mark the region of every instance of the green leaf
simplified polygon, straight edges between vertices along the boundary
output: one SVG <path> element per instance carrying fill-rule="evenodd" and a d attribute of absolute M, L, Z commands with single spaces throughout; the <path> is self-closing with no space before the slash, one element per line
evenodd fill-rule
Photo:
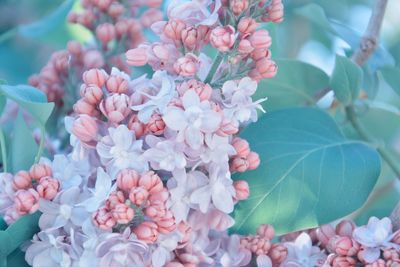
<path fill-rule="evenodd" d="M 5 96 L 0 94 L 0 117 L 3 112 L 7 101 L 7 100 Z"/>
<path fill-rule="evenodd" d="M 31 239 L 35 233 L 39 232 L 38 222 L 40 216 L 40 212 L 37 212 L 33 214 L 26 215 L 22 217 L 8 227 L 5 231 L 10 236 L 12 237 L 12 241 L 8 245 L 11 252 L 15 250 L 24 242 Z"/>
<path fill-rule="evenodd" d="M 38 150 L 38 146 L 34 139 L 32 134 L 26 123 L 23 118 L 21 113 L 19 113 L 17 118 L 15 124 L 13 135 L 10 148 L 11 158 L 11 168 L 13 172 L 21 170 L 25 170 L 29 169 L 34 162 L 35 157 Z"/>
<path fill-rule="evenodd" d="M 387 83 L 399 96 L 400 94 L 400 68 L 394 67 L 385 67 L 380 70 L 380 72 Z"/>
<path fill-rule="evenodd" d="M 4 220 L 4 219 L 0 217 L 0 230 L 5 230 L 7 228 L 7 224 Z"/>
<path fill-rule="evenodd" d="M 1 232 L 0 230 L 0 255 L 7 255 L 13 250 L 10 248 L 10 244 L 12 243 L 12 238 L 9 233 L 6 233 L 8 232 L 2 230 Z"/>
<path fill-rule="evenodd" d="M 46 121 L 50 116 L 52 112 L 54 107 L 54 103 L 47 103 L 47 98 L 45 94 L 39 90 L 33 87 L 26 85 L 18 85 L 14 86 L 6 85 L 0 85 L 0 92 L 11 99 L 19 104 L 23 108 L 27 110 L 41 125 L 45 125 Z"/>
<path fill-rule="evenodd" d="M 317 4 L 313 3 L 310 3 L 294 10 L 295 13 L 305 18 L 306 18 L 312 22 L 326 30 L 331 32 L 335 32 L 333 28 L 332 28 L 323 8 Z"/>
<path fill-rule="evenodd" d="M 268 113 L 255 124 L 251 125 L 244 130 L 241 136 L 249 141 L 252 148 L 260 155 L 261 163 L 258 169 L 253 171 L 235 175 L 233 180 L 246 180 L 250 187 L 250 195 L 249 199 L 239 202 L 233 214 L 236 223 L 233 227 L 233 231 L 245 234 L 254 232 L 259 224 L 265 223 L 272 224 L 279 234 L 286 233 L 313 227 L 333 221 L 346 215 L 361 207 L 374 187 L 380 172 L 380 159 L 377 152 L 363 143 L 346 139 L 332 118 L 323 111 L 312 108 L 292 108 Z"/>
<path fill-rule="evenodd" d="M 316 102 L 318 93 L 329 87 L 329 77 L 324 71 L 312 65 L 296 60 L 277 60 L 277 65 L 279 66 L 279 70 L 275 78 L 262 80 L 256 93 L 255 98 L 268 97 L 272 101 L 266 101 L 264 107 L 268 110 L 274 110 L 288 107 L 299 106 L 306 104 L 313 104 Z"/>
<path fill-rule="evenodd" d="M 16 34 L 29 38 L 35 38 L 43 36 L 55 29 L 59 25 L 64 22 L 68 14 L 72 8 L 75 1 L 73 0 L 66 0 L 60 6 L 47 16 L 40 20 L 32 23 L 31 24 L 21 25 L 14 29 L 7 31 L 4 35 L 0 36 L 0 43 L 3 41 L 8 39 L 12 37 Z"/>
<path fill-rule="evenodd" d="M 25 253 L 20 250 L 21 249 L 17 249 L 11 253 L 7 258 L 7 266 L 12 267 L 27 267 L 31 266 L 25 261 Z"/>
<path fill-rule="evenodd" d="M 335 93 L 338 100 L 345 105 L 347 105 L 351 103 L 358 98 L 359 92 L 361 88 L 361 83 L 363 79 L 363 73 L 361 68 L 349 59 L 343 56 L 337 55 L 336 60 L 335 66 L 333 71 L 330 83 L 331 87 Z"/>

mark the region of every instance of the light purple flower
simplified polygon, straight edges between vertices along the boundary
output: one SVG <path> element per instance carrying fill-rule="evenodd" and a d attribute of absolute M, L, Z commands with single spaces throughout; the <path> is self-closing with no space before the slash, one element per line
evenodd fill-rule
<path fill-rule="evenodd" d="M 284 262 L 280 265 L 283 267 L 288 266 L 292 266 L 313 267 L 319 263 L 324 262 L 327 256 L 322 252 L 320 251 L 319 247 L 313 246 L 310 236 L 305 233 L 303 233 L 298 236 L 294 242 L 288 242 L 284 243 L 288 250 L 288 255 Z"/>
<path fill-rule="evenodd" d="M 380 220 L 375 217 L 371 217 L 368 222 L 368 224 L 364 226 L 358 227 L 353 231 L 353 238 L 358 242 L 364 247 L 363 254 L 364 259 L 368 262 L 371 263 L 378 259 L 380 256 L 380 250 L 387 248 L 394 248 L 400 251 L 400 246 L 390 241 L 394 238 L 394 234 L 392 231 L 392 224 L 390 219 L 386 217 Z"/>
<path fill-rule="evenodd" d="M 168 204 L 175 217 L 176 222 L 186 221 L 189 213 L 190 209 L 196 207 L 195 203 L 191 200 L 190 196 L 193 191 L 208 184 L 208 180 L 207 176 L 203 173 L 199 171 L 192 171 L 187 173 L 181 171 L 179 176 L 175 175 L 174 179 L 170 179 L 167 184 L 170 192 L 170 198 Z"/>
<path fill-rule="evenodd" d="M 257 83 L 248 77 L 241 79 L 238 83 L 234 81 L 228 81 L 223 84 L 222 91 L 222 95 L 225 97 L 223 102 L 226 108 L 224 110 L 224 114 L 227 118 L 234 119 L 241 123 L 248 122 L 249 120 L 253 121 L 253 122 L 257 120 L 257 109 L 262 110 L 260 111 L 265 112 L 260 103 L 268 99 L 264 98 L 258 100 L 254 102 L 251 97 L 255 92 L 257 88 Z"/>
<path fill-rule="evenodd" d="M 218 12 L 221 6 L 221 0 L 214 1 L 208 0 L 195 0 L 191 1 L 185 0 L 174 0 L 169 4 L 167 13 L 170 19 L 179 19 L 185 22 L 186 24 L 194 26 L 203 25 L 211 26 L 215 24 L 218 20 Z M 209 10 L 211 3 L 215 3 L 214 11 L 210 12 Z"/>
<path fill-rule="evenodd" d="M 149 260 L 149 250 L 148 246 L 144 243 L 136 239 L 135 235 L 131 234 L 130 228 L 128 226 L 122 234 L 118 233 L 109 233 L 103 234 L 101 238 L 103 241 L 100 242 L 96 249 L 96 255 L 98 259 L 98 267 L 123 267 L 128 266 L 143 267 L 148 266 Z"/>
<path fill-rule="evenodd" d="M 226 237 L 222 239 L 221 245 L 222 255 L 220 259 L 219 258 L 219 263 L 224 267 L 235 267 L 246 266 L 250 263 L 251 259 L 251 251 L 241 248 L 240 243 L 240 237 L 237 235 L 232 235 Z"/>
<path fill-rule="evenodd" d="M 116 182 L 113 186 L 112 183 L 112 179 L 102 168 L 98 168 L 97 171 L 97 177 L 95 185 L 95 188 L 89 188 L 88 190 L 90 191 L 91 195 L 90 197 L 79 204 L 79 206 L 83 206 L 88 212 L 93 212 L 97 210 L 108 198 L 111 192 L 115 190 L 116 186 Z"/>
<path fill-rule="evenodd" d="M 142 172 L 148 170 L 148 164 L 143 158 L 142 154 L 143 152 L 142 148 L 143 142 L 142 140 L 136 140 L 134 132 L 129 130 L 125 125 L 120 125 L 116 128 L 108 128 L 109 135 L 103 137 L 97 145 L 97 151 L 103 164 L 104 164 L 111 175 L 114 178 L 119 171 L 123 169 L 130 168 L 134 169 L 139 172 Z"/>
<path fill-rule="evenodd" d="M 143 153 L 144 158 L 150 162 L 152 168 L 156 170 L 163 170 L 172 172 L 176 169 L 182 169 L 186 167 L 186 160 L 185 156 L 183 152 L 184 148 L 184 144 L 175 142 L 174 140 L 165 140 L 161 138 L 150 135 L 146 136 L 146 143 L 151 147 Z"/>
<path fill-rule="evenodd" d="M 174 106 L 168 107 L 163 119 L 168 127 L 173 130 L 178 131 L 178 141 L 185 141 L 192 149 L 199 149 L 204 143 L 204 134 L 209 133 L 213 133 L 218 129 L 222 119 L 220 113 L 216 112 L 211 109 L 211 105 L 209 101 L 201 101 L 198 95 L 193 90 L 189 90 L 183 95 L 182 99 L 183 109 Z"/>
<path fill-rule="evenodd" d="M 64 191 L 59 192 L 54 200 L 50 201 L 45 199 L 40 199 L 39 205 L 39 209 L 42 213 L 42 214 L 39 220 L 39 225 L 42 230 L 56 229 L 63 228 L 67 231 L 69 231 L 71 227 L 81 227 L 82 223 L 90 216 L 88 212 L 81 206 L 77 206 L 81 199 L 80 189 L 77 187 L 72 187 Z"/>
<path fill-rule="evenodd" d="M 150 84 L 149 82 L 149 87 L 156 91 L 154 95 L 148 94 L 144 92 L 138 92 L 144 95 L 149 99 L 146 102 L 140 105 L 135 105 L 130 108 L 133 110 L 138 111 L 138 119 L 144 123 L 148 123 L 153 113 L 156 111 L 163 115 L 168 105 L 176 94 L 175 85 L 174 81 L 171 76 L 168 75 L 166 71 L 156 71 Z"/>
<path fill-rule="evenodd" d="M 14 196 L 15 192 L 12 186 L 13 182 L 13 177 L 11 174 L 7 173 L 0 173 L 0 214 L 4 214 L 6 210 L 14 204 Z"/>
<path fill-rule="evenodd" d="M 229 171 L 223 170 L 218 166 L 210 166 L 209 171 L 209 183 L 197 189 L 191 194 L 190 199 L 191 202 L 199 205 L 200 210 L 205 214 L 208 210 L 211 203 L 218 209 L 226 213 L 232 213 L 234 205 L 233 199 L 235 192 L 230 175 Z"/>
<path fill-rule="evenodd" d="M 44 232 L 39 232 L 34 238 L 31 245 L 28 248 L 25 255 L 25 259 L 27 263 L 34 267 L 69 267 L 72 265 L 71 252 L 70 245 L 63 243 L 64 236 L 55 236 L 52 234 Z"/>

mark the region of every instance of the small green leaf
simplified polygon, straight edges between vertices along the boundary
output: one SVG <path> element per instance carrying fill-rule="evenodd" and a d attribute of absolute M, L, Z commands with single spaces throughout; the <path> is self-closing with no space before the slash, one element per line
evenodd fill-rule
<path fill-rule="evenodd" d="M 25 170 L 29 169 L 34 162 L 35 157 L 38 150 L 38 146 L 33 137 L 33 135 L 23 118 L 21 113 L 19 113 L 16 120 L 12 139 L 10 148 L 11 158 L 11 168 L 13 172 L 21 170 Z"/>
<path fill-rule="evenodd" d="M 347 140 L 343 135 L 334 121 L 328 114 L 320 110 L 311 108 L 293 108 L 268 113 L 255 124 L 249 125 L 243 132 L 241 136 L 249 141 L 250 145 L 260 156 L 261 164 L 256 170 L 240 174 L 234 176 L 234 180 L 246 180 L 250 187 L 250 198 L 238 203 L 233 214 L 236 223 L 233 227 L 233 231 L 245 234 L 254 233 L 258 225 L 265 223 L 272 224 L 276 229 L 277 233 L 282 234 L 312 227 L 327 223 L 347 215 L 362 206 L 373 188 L 380 173 L 380 159 L 378 153 L 367 145 L 358 141 Z"/>
<path fill-rule="evenodd" d="M 380 72 L 387 83 L 399 96 L 400 94 L 400 68 L 394 67 L 385 67 L 380 70 Z"/>
<path fill-rule="evenodd" d="M 39 90 L 33 87 L 26 85 L 18 85 L 14 86 L 6 85 L 0 85 L 0 92 L 12 100 L 16 102 L 23 108 L 27 110 L 41 125 L 45 125 L 46 121 L 50 116 L 52 112 L 54 107 L 54 103 L 47 103 L 47 98 L 45 94 Z"/>
<path fill-rule="evenodd" d="M 277 65 L 279 66 L 279 70 L 275 78 L 262 80 L 256 93 L 255 98 L 267 97 L 270 99 L 279 99 L 279 101 L 266 101 L 265 108 L 268 110 L 274 110 L 288 107 L 299 106 L 306 104 L 313 104 L 316 102 L 318 93 L 329 87 L 329 77 L 324 71 L 310 64 L 296 60 L 277 60 Z"/>
<path fill-rule="evenodd" d="M 7 224 L 4 220 L 4 219 L 0 217 L 0 230 L 5 230 L 7 228 Z"/>
<path fill-rule="evenodd" d="M 5 231 L 10 236 L 12 237 L 12 241 L 9 244 L 10 251 L 14 251 L 24 242 L 31 239 L 35 233 L 39 232 L 38 222 L 41 215 L 40 211 L 33 214 L 26 215 L 22 217 L 8 227 Z"/>
<path fill-rule="evenodd" d="M 359 92 L 361 88 L 361 84 L 363 77 L 363 73 L 361 68 L 349 59 L 343 56 L 337 55 L 336 60 L 335 66 L 333 71 L 330 83 L 331 87 L 335 93 L 338 100 L 345 105 L 348 105 L 358 98 Z"/>

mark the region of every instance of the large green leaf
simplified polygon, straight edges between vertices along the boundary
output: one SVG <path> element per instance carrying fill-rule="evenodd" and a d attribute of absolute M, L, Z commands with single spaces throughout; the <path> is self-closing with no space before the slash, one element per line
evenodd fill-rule
<path fill-rule="evenodd" d="M 39 231 L 38 222 L 41 215 L 40 211 L 33 214 L 26 215 L 22 217 L 8 227 L 5 231 L 12 237 L 12 241 L 9 245 L 11 251 L 15 250 L 24 242 L 31 239 L 33 235 Z"/>
<path fill-rule="evenodd" d="M 18 85 L 14 86 L 8 85 L 0 85 L 0 93 L 8 97 L 18 103 L 22 107 L 28 111 L 41 125 L 45 125 L 46 122 L 52 112 L 54 107 L 54 103 L 48 103 L 47 98 L 45 94 L 39 90 L 33 87 L 26 85 Z"/>
<path fill-rule="evenodd" d="M 25 253 L 20 249 L 16 249 L 15 251 L 10 254 L 7 258 L 7 266 L 10 267 L 27 267 L 31 266 L 25 261 Z"/>
<path fill-rule="evenodd" d="M 286 60 L 277 60 L 277 65 L 279 66 L 279 70 L 276 76 L 271 79 L 266 79 L 260 82 L 255 98 L 268 97 L 269 101 L 264 102 L 266 110 L 274 110 L 287 107 L 300 106 L 307 104 L 314 104 L 318 98 L 318 93 L 329 87 L 329 77 L 324 71 L 310 64 L 296 60 Z"/>
<path fill-rule="evenodd" d="M 254 232 L 259 224 L 265 223 L 272 224 L 280 234 L 313 227 L 330 222 L 346 215 L 361 207 L 375 185 L 380 172 L 380 158 L 376 151 L 361 142 L 348 140 L 343 135 L 334 121 L 330 116 L 321 110 L 310 108 L 292 108 L 268 113 L 255 124 L 251 125 L 243 131 L 242 137 L 248 140 L 254 150 L 260 155 L 261 163 L 258 169 L 234 176 L 235 180 L 247 180 L 250 187 L 250 198 L 237 204 L 233 215 L 236 222 L 232 229 L 240 233 L 247 233 Z"/>
<path fill-rule="evenodd" d="M 21 170 L 25 170 L 30 168 L 34 162 L 35 157 L 38 150 L 38 146 L 33 137 L 33 135 L 30 130 L 27 126 L 20 112 L 15 123 L 13 135 L 10 148 L 11 166 L 12 171 L 15 172 Z"/>
<path fill-rule="evenodd" d="M 351 103 L 358 98 L 359 92 L 361 88 L 361 84 L 363 77 L 363 73 L 361 68 L 349 59 L 343 56 L 337 55 L 334 69 L 332 75 L 330 83 L 331 87 L 335 93 L 335 95 L 339 101 L 345 105 L 347 105 Z"/>

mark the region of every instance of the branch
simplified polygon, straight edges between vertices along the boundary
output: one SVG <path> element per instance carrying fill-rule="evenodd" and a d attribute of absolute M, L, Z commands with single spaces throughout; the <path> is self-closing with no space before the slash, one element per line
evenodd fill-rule
<path fill-rule="evenodd" d="M 359 47 L 353 56 L 352 59 L 354 62 L 361 66 L 366 62 L 373 53 L 379 44 L 379 37 L 385 11 L 387 6 L 388 0 L 375 0 L 375 5 L 372 10 L 372 14 L 370 19 L 366 30 L 361 40 Z"/>

